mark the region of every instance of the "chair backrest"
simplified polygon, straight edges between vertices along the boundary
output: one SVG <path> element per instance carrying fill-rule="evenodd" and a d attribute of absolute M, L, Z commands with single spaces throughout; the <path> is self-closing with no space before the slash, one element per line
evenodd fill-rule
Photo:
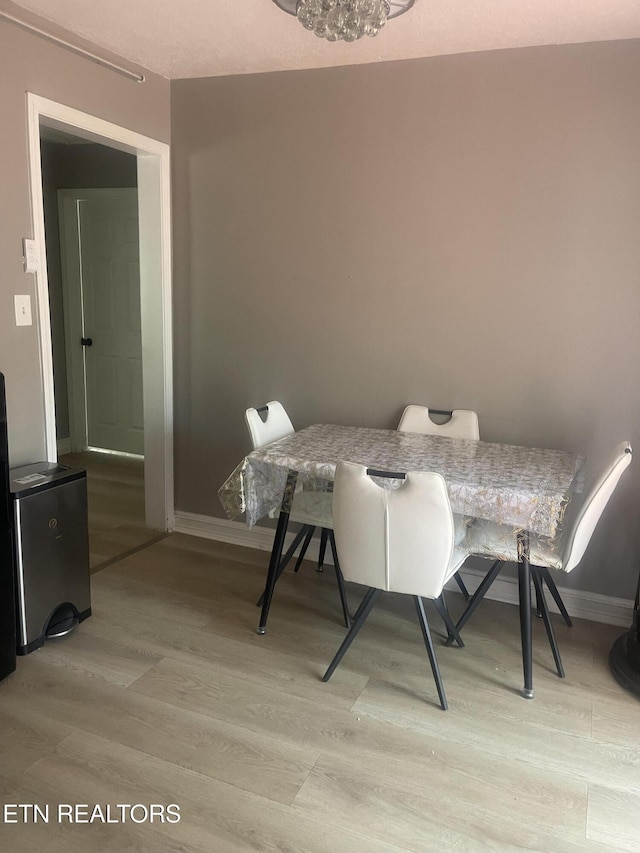
<path fill-rule="evenodd" d="M 341 569 L 346 579 L 374 588 L 437 599 L 442 591 L 454 548 L 454 522 L 444 479 L 437 473 L 418 472 L 408 473 L 399 488 L 384 488 L 372 480 L 365 466 L 343 461 L 336 468 L 333 497 L 334 532 Z"/>
<path fill-rule="evenodd" d="M 616 448 L 604 471 L 596 480 L 586 496 L 575 521 L 567 535 L 563 550 L 562 570 L 569 572 L 578 565 L 582 558 L 596 526 L 622 474 L 631 462 L 632 456 L 632 449 L 629 441 L 623 441 Z"/>
<path fill-rule="evenodd" d="M 248 408 L 245 413 L 245 418 L 254 450 L 293 433 L 295 430 L 282 404 L 276 401 L 272 401 L 258 409 L 254 408 Z M 262 419 L 261 414 L 265 414 L 265 420 Z"/>
<path fill-rule="evenodd" d="M 451 438 L 462 439 L 479 440 L 479 426 L 477 413 L 470 410 L 452 410 L 450 419 L 442 424 L 435 423 L 432 419 L 428 407 L 417 405 L 410 405 L 405 408 L 398 425 L 398 431 L 413 432 L 429 435 L 440 435 Z"/>

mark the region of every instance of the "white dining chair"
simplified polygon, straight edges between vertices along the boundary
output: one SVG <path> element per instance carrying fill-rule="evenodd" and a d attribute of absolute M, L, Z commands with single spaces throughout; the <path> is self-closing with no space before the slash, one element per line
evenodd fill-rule
<path fill-rule="evenodd" d="M 289 515 L 289 520 L 303 525 L 282 558 L 278 568 L 277 579 L 282 574 L 298 547 L 301 546 L 294 569 L 297 574 L 316 528 L 321 530 L 319 555 L 317 567 L 317 571 L 323 571 L 327 542 L 329 542 L 333 555 L 335 572 L 345 624 L 348 628 L 350 621 L 347 599 L 333 534 L 332 503 L 332 492 L 308 491 L 297 489 L 294 495 Z M 259 408 L 248 408 L 245 412 L 245 419 L 254 450 L 278 440 L 294 433 L 295 429 L 283 405 L 277 401 L 272 401 Z M 269 513 L 270 517 L 277 517 L 280 509 L 274 509 Z M 260 607 L 264 599 L 262 595 L 257 603 Z"/>
<path fill-rule="evenodd" d="M 598 522 L 623 473 L 631 462 L 633 449 L 627 440 L 618 444 L 599 477 L 594 481 L 570 526 L 554 539 L 531 537 L 529 561 L 539 610 L 543 619 L 559 677 L 565 676 L 544 592 L 544 582 L 553 594 L 555 587 L 549 570 L 570 572 L 580 564 Z M 505 563 L 518 561 L 516 531 L 511 527 L 490 522 L 483 522 L 469 528 L 465 544 L 471 555 L 495 560 L 491 568 L 472 597 L 457 626 L 458 632 L 462 629 L 479 604 Z"/>
<path fill-rule="evenodd" d="M 447 702 L 422 598 L 432 599 L 453 638 L 459 638 L 442 600 L 443 587 L 466 558 L 467 552 L 455 547 L 453 518 L 445 482 L 440 473 L 408 472 L 399 488 L 383 488 L 371 476 L 399 476 L 369 469 L 364 466 L 348 462 L 342 462 L 337 465 L 333 497 L 334 531 L 344 578 L 369 587 L 354 617 L 351 627 L 323 677 L 323 682 L 329 679 L 358 633 L 382 591 L 410 594 L 414 600 L 426 648 L 442 708 L 447 710 Z"/>
<path fill-rule="evenodd" d="M 397 427 L 398 431 L 441 436 L 452 438 L 478 441 L 480 437 L 478 416 L 476 412 L 471 410 L 431 410 L 426 406 L 411 404 L 405 408 Z M 467 527 L 471 520 L 459 515 L 454 515 L 456 542 L 460 542 L 466 534 Z M 456 573 L 454 579 L 467 602 L 470 598 L 468 590 L 460 574 Z M 439 424 L 432 419 L 431 414 L 448 419 Z"/>
<path fill-rule="evenodd" d="M 404 410 L 397 428 L 399 431 L 412 432 L 429 435 L 437 435 L 459 439 L 480 440 L 478 416 L 475 411 L 458 409 L 450 411 L 446 410 L 431 410 L 425 406 L 412 404 L 407 406 Z M 438 423 L 432 419 L 431 414 L 448 417 L 446 421 Z"/>
<path fill-rule="evenodd" d="M 277 401 L 272 401 L 259 408 L 248 408 L 245 412 L 245 419 L 249 432 L 253 448 L 257 449 L 265 445 L 294 433 L 295 429 L 283 405 Z"/>

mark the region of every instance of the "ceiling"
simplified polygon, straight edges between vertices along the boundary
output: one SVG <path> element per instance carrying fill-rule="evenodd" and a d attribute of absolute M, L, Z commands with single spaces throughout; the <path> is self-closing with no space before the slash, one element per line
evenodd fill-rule
<path fill-rule="evenodd" d="M 416 0 L 415 6 L 403 16 L 389 22 L 377 38 L 365 38 L 353 44 L 324 42 L 302 28 L 294 17 L 283 12 L 270 0 L 115 0 L 20 0 L 11 7 L 21 6 L 119 56 L 169 79 L 215 76 L 357 64 L 516 47 L 640 38 L 640 0 Z"/>

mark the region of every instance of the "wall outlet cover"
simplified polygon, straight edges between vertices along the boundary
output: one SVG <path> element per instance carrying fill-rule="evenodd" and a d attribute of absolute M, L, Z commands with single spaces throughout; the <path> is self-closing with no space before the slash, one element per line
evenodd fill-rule
<path fill-rule="evenodd" d="M 32 325 L 31 299 L 30 295 L 15 295 L 14 297 L 16 324 L 18 326 L 28 326 Z"/>

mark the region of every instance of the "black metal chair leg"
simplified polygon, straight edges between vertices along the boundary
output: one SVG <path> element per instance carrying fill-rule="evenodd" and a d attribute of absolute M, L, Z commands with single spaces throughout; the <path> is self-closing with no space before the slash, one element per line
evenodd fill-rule
<path fill-rule="evenodd" d="M 414 596 L 414 599 L 425 644 L 430 662 L 440 701 L 443 710 L 447 710 L 448 706 L 445 693 L 435 652 L 422 600 L 419 596 Z"/>
<path fill-rule="evenodd" d="M 302 546 L 294 567 L 294 573 L 298 572 L 307 550 L 311 539 L 316 528 L 313 526 L 308 526 L 308 531 L 305 539 Z"/>
<path fill-rule="evenodd" d="M 464 647 L 464 644 L 457 629 L 452 620 L 447 608 L 446 602 L 443 593 L 438 599 L 434 599 L 433 603 L 444 623 L 447 630 L 447 639 L 446 644 L 450 645 L 454 639 L 460 648 Z"/>
<path fill-rule="evenodd" d="M 532 657 L 532 626 L 531 603 L 531 568 L 529 560 L 529 535 L 527 531 L 517 531 L 519 610 L 524 682 L 522 694 L 528 699 L 534 699 Z"/>
<path fill-rule="evenodd" d="M 477 607 L 496 578 L 503 565 L 502 561 L 496 560 L 472 596 L 467 607 L 456 624 L 456 629 L 460 632 Z M 444 645 L 450 645 L 453 641 L 453 637 L 449 637 Z"/>
<path fill-rule="evenodd" d="M 357 617 L 352 623 L 351 627 L 324 675 L 322 679 L 323 682 L 328 681 L 361 628 L 374 605 L 381 593 L 381 590 L 374 588 L 370 588 L 365 595 L 358 609 Z"/>
<path fill-rule="evenodd" d="M 465 600 L 467 601 L 470 599 L 470 595 L 466 586 L 459 572 L 455 572 L 454 578 Z"/>
<path fill-rule="evenodd" d="M 540 600 L 540 596 L 537 590 L 537 588 L 535 592 L 536 598 L 536 614 L 538 618 L 543 618 L 543 614 L 541 601 Z"/>
<path fill-rule="evenodd" d="M 289 518 L 289 513 L 286 507 L 288 494 L 293 494 L 297 479 L 297 472 L 289 470 L 287 476 L 281 510 L 279 515 L 270 558 L 259 624 L 256 632 L 262 635 L 266 634 L 266 627 L 271 603 L 277 579 Z"/>
<path fill-rule="evenodd" d="M 548 568 L 542 566 L 541 571 L 541 578 L 547 585 L 551 594 L 554 599 L 562 617 L 568 627 L 572 627 L 573 625 L 571 618 L 566 608 L 550 572 Z"/>
<path fill-rule="evenodd" d="M 282 557 L 281 559 L 275 576 L 274 587 L 283 572 L 291 559 L 301 541 L 305 537 L 308 526 L 306 524 L 296 535 L 291 545 Z M 266 588 L 265 590 L 255 605 L 259 607 L 263 605 Z"/>
<path fill-rule="evenodd" d="M 301 529 L 295 536 L 293 541 L 281 559 L 278 569 L 278 578 L 286 568 L 293 556 L 296 550 L 306 535 L 308 530 L 308 525 L 304 525 Z"/>
<path fill-rule="evenodd" d="M 328 537 L 329 537 L 329 530 L 325 528 L 322 528 L 321 533 L 320 545 L 319 550 L 319 556 L 317 566 L 317 571 L 322 573 L 324 566 L 324 561 Z"/>
<path fill-rule="evenodd" d="M 531 574 L 535 588 L 538 605 L 541 607 L 542 615 L 549 642 L 553 655 L 558 675 L 560 678 L 564 678 L 565 674 L 558 647 L 546 600 L 542 586 L 542 581 L 539 575 L 539 570 L 532 567 Z"/>
<path fill-rule="evenodd" d="M 358 620 L 360 616 L 363 609 L 367 602 L 366 594 L 361 601 L 355 613 L 351 619 L 351 623 L 352 623 Z"/>
<path fill-rule="evenodd" d="M 333 556 L 336 577 L 342 608 L 345 625 L 348 629 L 351 624 L 351 619 L 349 613 L 345 587 L 344 586 L 344 579 L 340 568 L 333 531 L 329 531 L 329 539 Z"/>

